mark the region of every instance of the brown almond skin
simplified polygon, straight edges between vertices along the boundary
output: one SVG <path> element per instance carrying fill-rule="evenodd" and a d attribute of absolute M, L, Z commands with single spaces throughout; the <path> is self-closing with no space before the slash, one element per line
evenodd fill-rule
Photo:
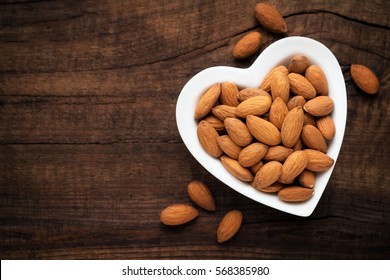
<path fill-rule="evenodd" d="M 254 179 L 252 183 L 252 186 L 257 189 L 260 190 L 269 186 L 277 181 L 281 175 L 282 165 L 280 162 L 275 161 L 271 161 L 271 162 L 266 163 L 256 174 Z"/>
<path fill-rule="evenodd" d="M 242 167 L 250 167 L 254 165 L 262 159 L 267 152 L 268 150 L 268 146 L 261 143 L 256 142 L 249 145 L 242 149 L 238 157 L 238 161 Z"/>
<path fill-rule="evenodd" d="M 218 243 L 222 243 L 225 242 L 233 237 L 238 231 L 240 229 L 243 217 L 242 212 L 241 212 L 237 210 L 232 210 L 228 212 L 227 212 L 222 219 L 219 224 L 217 230 L 217 239 Z"/>
<path fill-rule="evenodd" d="M 238 160 L 238 157 L 242 149 L 242 147 L 238 145 L 227 135 L 222 135 L 217 138 L 217 142 L 220 147 L 224 153 L 228 155 L 230 157 L 236 160 Z"/>
<path fill-rule="evenodd" d="M 249 115 L 253 115 L 258 116 L 262 115 L 267 112 L 268 112 L 271 106 L 271 98 L 270 98 L 266 96 L 256 96 L 248 99 L 242 102 L 237 106 L 236 111 L 236 115 L 239 117 L 244 118 Z"/>
<path fill-rule="evenodd" d="M 197 104 L 196 109 L 195 107 L 194 118 L 196 119 L 200 119 L 207 115 L 211 110 L 214 105 L 217 101 L 219 99 L 221 88 L 219 83 L 217 83 L 210 87 L 201 97 Z"/>
<path fill-rule="evenodd" d="M 240 102 L 239 101 L 237 97 L 239 91 L 235 83 L 231 82 L 225 82 L 221 84 L 221 88 L 220 99 L 222 105 L 226 105 L 235 107 L 239 105 Z"/>
<path fill-rule="evenodd" d="M 217 139 L 219 136 L 218 132 L 216 131 L 214 127 L 207 122 L 203 120 L 198 124 L 197 129 L 197 135 L 200 143 L 204 150 L 211 156 L 216 158 L 220 156 L 222 153 L 222 151 L 217 142 Z"/>
<path fill-rule="evenodd" d="M 198 210 L 193 207 L 189 205 L 183 204 L 174 204 L 165 208 L 160 214 L 160 219 L 161 223 L 162 223 L 169 226 L 176 226 L 181 225 L 187 223 L 196 218 L 199 214 Z"/>
<path fill-rule="evenodd" d="M 277 145 L 279 146 L 274 146 L 269 148 L 264 158 L 265 161 L 273 161 L 284 162 L 287 158 L 289 156 L 294 152 L 293 149 L 285 147 L 286 146 Z"/>
<path fill-rule="evenodd" d="M 236 107 L 227 105 L 218 105 L 214 107 L 213 106 L 212 111 L 213 115 L 222 121 L 223 121 L 227 118 L 235 118 L 236 116 Z"/>
<path fill-rule="evenodd" d="M 315 173 L 311 171 L 307 170 L 305 170 L 298 176 L 298 180 L 300 184 L 304 187 L 309 188 L 314 188 L 315 182 Z"/>
<path fill-rule="evenodd" d="M 304 117 L 304 113 L 302 107 L 299 106 L 291 110 L 286 116 L 282 125 L 281 132 L 281 138 L 283 145 L 290 148 L 295 145 L 300 137 L 301 132 L 303 127 Z"/>
<path fill-rule="evenodd" d="M 328 94 L 328 84 L 327 79 L 324 73 L 320 67 L 316 65 L 310 65 L 306 70 L 305 75 L 306 79 L 312 84 L 316 91 L 317 95 L 323 95 L 327 96 Z"/>
<path fill-rule="evenodd" d="M 307 100 L 314 98 L 316 95 L 316 91 L 312 84 L 303 76 L 299 74 L 295 73 L 289 73 L 288 76 L 290 83 L 290 90 L 292 91 L 294 95 L 298 95 L 303 97 Z"/>
<path fill-rule="evenodd" d="M 223 121 L 222 121 L 216 117 L 212 115 L 210 115 L 203 119 L 207 122 L 212 126 L 219 132 L 221 132 L 225 129 Z"/>
<path fill-rule="evenodd" d="M 247 58 L 258 51 L 261 45 L 261 38 L 262 38 L 260 33 L 256 31 L 247 34 L 240 39 L 236 44 L 233 49 L 232 53 L 234 58 L 241 59 Z"/>
<path fill-rule="evenodd" d="M 269 31 L 277 33 L 286 33 L 287 31 L 287 27 L 286 23 L 278 10 L 273 6 L 269 4 L 265 3 L 258 3 L 255 7 L 255 14 L 256 18 L 261 25 L 266 29 Z"/>
<path fill-rule="evenodd" d="M 276 193 L 280 191 L 282 189 L 286 187 L 286 185 L 278 182 L 276 182 L 266 187 L 259 189 L 258 190 L 263 192 L 270 193 Z"/>
<path fill-rule="evenodd" d="M 253 176 L 251 172 L 246 168 L 241 166 L 238 161 L 224 155 L 223 154 L 220 158 L 220 159 L 224 167 L 235 177 L 240 180 L 245 182 L 249 182 L 253 181 Z"/>
<path fill-rule="evenodd" d="M 303 97 L 298 95 L 291 98 L 287 104 L 288 110 L 291 111 L 292 109 L 300 106 L 303 107 L 306 102 L 306 101 Z"/>
<path fill-rule="evenodd" d="M 288 202 L 301 202 L 306 201 L 312 197 L 314 193 L 315 192 L 311 189 L 298 186 L 292 186 L 281 189 L 278 193 L 278 197 L 283 201 Z"/>
<path fill-rule="evenodd" d="M 271 95 L 267 92 L 261 89 L 257 88 L 245 88 L 241 90 L 240 90 L 238 94 L 238 98 L 240 102 L 242 102 L 252 97 L 259 96 L 266 96 L 270 98 L 271 100 Z"/>
<path fill-rule="evenodd" d="M 302 130 L 301 137 L 301 139 L 304 145 L 309 148 L 312 149 L 318 150 L 324 153 L 326 153 L 328 147 L 325 139 L 317 128 L 311 125 L 305 125 Z"/>
<path fill-rule="evenodd" d="M 252 115 L 248 115 L 246 119 L 246 124 L 250 132 L 259 142 L 272 146 L 277 145 L 280 143 L 281 139 L 280 133 L 276 126 L 271 123 L 270 122 L 258 117 Z"/>
<path fill-rule="evenodd" d="M 303 145 L 301 139 L 299 139 L 292 149 L 294 150 L 292 151 L 302 150 Z"/>
<path fill-rule="evenodd" d="M 306 112 L 304 114 L 304 121 L 303 126 L 307 125 L 311 125 L 315 127 L 317 126 L 316 119 L 315 117 Z"/>
<path fill-rule="evenodd" d="M 316 117 L 320 117 L 325 116 L 329 114 L 333 111 L 334 105 L 333 99 L 328 96 L 318 96 L 306 102 L 303 108 L 307 112 L 312 115 Z"/>
<path fill-rule="evenodd" d="M 243 147 L 249 145 L 252 141 L 252 136 L 244 122 L 238 119 L 234 118 L 227 118 L 224 120 L 224 124 L 227 132 L 231 139 L 238 145 Z"/>
<path fill-rule="evenodd" d="M 271 79 L 274 73 L 278 71 L 281 71 L 287 75 L 289 74 L 287 67 L 283 65 L 281 65 L 272 69 L 265 77 L 259 88 L 267 92 L 270 92 L 271 90 Z"/>
<path fill-rule="evenodd" d="M 254 165 L 250 167 L 251 172 L 255 175 L 261 168 L 262 166 L 263 168 L 264 164 L 262 161 L 260 161 Z"/>
<path fill-rule="evenodd" d="M 288 103 L 290 91 L 290 83 L 286 73 L 285 73 L 281 71 L 277 71 L 272 75 L 271 80 L 271 92 L 273 100 L 274 100 L 278 97 L 280 97 L 284 102 L 286 104 Z"/>
<path fill-rule="evenodd" d="M 322 134 L 325 139 L 328 140 L 332 140 L 334 137 L 336 133 L 336 129 L 335 124 L 333 118 L 329 115 L 326 116 L 318 118 L 316 122 L 317 126 L 317 127 Z"/>
<path fill-rule="evenodd" d="M 309 66 L 309 62 L 306 56 L 301 55 L 297 55 L 293 57 L 292 57 L 289 63 L 288 68 L 290 73 L 293 73 L 304 74 L 306 70 Z"/>
<path fill-rule="evenodd" d="M 303 150 L 306 154 L 308 158 L 308 163 L 305 169 L 315 172 L 322 172 L 326 171 L 334 164 L 334 160 L 324 153 L 321 152 L 317 150 L 311 149 L 307 149 Z"/>
<path fill-rule="evenodd" d="M 206 184 L 201 181 L 197 180 L 193 180 L 188 184 L 187 188 L 188 194 L 190 198 L 195 204 L 204 209 L 208 211 L 215 211 L 216 209 L 215 199 Z"/>
<path fill-rule="evenodd" d="M 291 182 L 305 169 L 307 165 L 309 160 L 308 157 L 304 151 L 295 151 L 286 159 L 282 167 L 279 182 L 287 184 Z"/>
<path fill-rule="evenodd" d="M 269 121 L 273 124 L 274 124 L 280 131 L 285 118 L 289 111 L 284 101 L 279 97 L 277 97 L 272 104 L 269 111 Z"/>
<path fill-rule="evenodd" d="M 358 87 L 364 92 L 368 94 L 374 94 L 378 91 L 380 87 L 380 83 L 378 78 L 377 77 L 372 71 L 371 69 L 364 65 L 360 64 L 352 64 L 350 68 L 351 77 Z"/>

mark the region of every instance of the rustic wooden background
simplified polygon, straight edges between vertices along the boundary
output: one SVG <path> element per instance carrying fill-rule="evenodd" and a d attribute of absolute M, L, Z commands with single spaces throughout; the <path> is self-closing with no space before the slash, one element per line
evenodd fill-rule
<path fill-rule="evenodd" d="M 390 101 L 390 1 L 329 0 L 301 1 L 269 1 L 277 6 L 286 20 L 289 29 L 286 35 L 271 34 L 259 26 L 254 17 L 254 6 L 259 1 L 125 1 L 115 0 L 85 1 L 1 0 L 0 8 L 0 247 L 2 259 L 271 259 L 388 259 L 390 255 Z M 202 69 L 217 65 L 248 67 L 257 55 L 243 61 L 234 60 L 231 55 L 234 43 L 246 33 L 258 29 L 263 35 L 262 50 L 273 42 L 285 36 L 299 35 L 317 39 L 331 49 L 338 59 L 344 74 L 348 95 L 348 120 L 343 146 L 332 177 L 315 212 L 308 218 L 295 217 L 259 204 L 235 192 L 210 175 L 190 154 L 180 138 L 175 121 L 175 104 L 181 89 L 190 78 Z M 217 213 L 200 212 L 200 216 L 190 224 L 172 229 L 160 224 L 159 213 L 167 205 L 178 202 L 190 203 L 186 191 L 187 182 L 198 178 L 207 183 L 216 197 Z M 370 67 L 379 77 L 382 89 L 374 96 L 365 95 L 352 82 L 349 72 L 350 63 L 361 63 Z M 232 240 L 222 245 L 217 244 L 215 233 L 219 220 L 229 209 L 240 209 L 244 215 L 243 227 Z"/>

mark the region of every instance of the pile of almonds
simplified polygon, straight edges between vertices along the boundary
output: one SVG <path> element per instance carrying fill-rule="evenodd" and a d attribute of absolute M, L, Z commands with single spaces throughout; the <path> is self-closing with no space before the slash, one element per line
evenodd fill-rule
<path fill-rule="evenodd" d="M 198 122 L 197 133 L 201 146 L 211 156 L 220 159 L 224 167 L 234 176 L 240 180 L 250 183 L 257 190 L 269 193 L 277 193 L 280 199 L 287 202 L 301 202 L 309 199 L 313 195 L 315 182 L 315 172 L 323 172 L 330 168 L 335 161 L 327 155 L 328 141 L 334 138 L 336 132 L 334 122 L 330 115 L 334 107 L 334 102 L 328 95 L 328 85 L 326 77 L 321 68 L 316 65 L 311 65 L 306 57 L 301 55 L 296 55 L 290 59 L 289 66 L 281 65 L 271 70 L 266 76 L 259 88 L 244 88 L 240 89 L 232 82 L 217 83 L 209 88 L 200 98 L 194 112 L 194 117 Z"/>
<path fill-rule="evenodd" d="M 185 204 L 172 204 L 164 209 L 160 214 L 160 221 L 164 224 L 170 226 L 178 226 L 189 222 L 198 217 L 199 211 L 191 205 Z M 206 184 L 198 180 L 193 180 L 188 185 L 187 190 L 189 197 L 196 205 L 205 210 L 213 212 L 216 211 L 215 199 Z M 238 231 L 241 225 L 243 217 L 242 213 L 237 210 L 231 210 L 224 215 L 219 224 L 217 230 L 217 241 L 220 243 L 224 242 L 232 238 Z"/>

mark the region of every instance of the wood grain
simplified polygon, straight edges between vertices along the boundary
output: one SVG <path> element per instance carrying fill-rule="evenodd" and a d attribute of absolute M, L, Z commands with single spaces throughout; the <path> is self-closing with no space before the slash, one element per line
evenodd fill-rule
<path fill-rule="evenodd" d="M 390 21 L 388 16 L 390 1 L 379 1 L 269 1 L 278 8 L 289 26 L 287 35 L 278 35 L 267 32 L 256 21 L 253 14 L 256 1 L 53 1 L 7 0 L 0 3 L 0 253 L 1 259 L 388 259 L 390 255 L 390 149 L 388 143 L 390 131 Z M 202 69 L 217 65 L 248 67 L 259 53 L 270 44 L 285 36 L 304 36 L 317 39 L 331 49 L 342 67 L 348 93 L 348 117 L 344 141 L 334 172 L 315 212 L 308 218 L 295 217 L 256 203 L 230 189 L 208 173 L 188 152 L 177 131 L 175 117 L 176 101 L 181 89 L 190 78 Z M 214 193 L 217 204 L 217 213 L 201 212 L 196 220 L 182 227 L 170 228 L 159 223 L 159 213 L 167 205 L 178 202 L 190 203 L 186 191 L 186 184 L 193 179 L 203 180 Z M 349 73 L 350 63 L 366 64 L 379 76 L 381 90 L 374 96 L 364 95 L 353 82 Z M 230 209 L 239 209 L 244 213 L 243 227 L 233 239 L 222 245 L 217 244 L 215 233 L 219 220 Z M 262 48 L 253 56 L 240 62 L 230 55 L 234 45 L 244 34 L 256 30 L 263 34 Z"/>

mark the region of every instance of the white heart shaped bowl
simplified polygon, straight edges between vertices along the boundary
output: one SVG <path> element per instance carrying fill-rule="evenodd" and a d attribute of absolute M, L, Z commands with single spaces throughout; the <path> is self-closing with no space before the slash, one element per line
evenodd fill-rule
<path fill-rule="evenodd" d="M 311 215 L 318 203 L 325 189 L 334 168 L 342 143 L 345 129 L 347 113 L 347 102 L 344 78 L 338 62 L 330 50 L 320 42 L 309 38 L 295 36 L 278 40 L 265 49 L 249 68 L 243 69 L 221 66 L 211 67 L 200 72 L 190 79 L 183 88 L 178 98 L 176 108 L 176 118 L 178 130 L 185 145 L 198 162 L 213 175 L 225 184 L 245 196 L 270 207 L 295 215 L 305 217 Z M 317 173 L 313 197 L 305 202 L 297 203 L 288 203 L 280 200 L 276 194 L 265 193 L 258 191 L 247 183 L 238 180 L 225 169 L 219 159 L 214 158 L 207 154 L 201 146 L 197 136 L 197 122 L 194 118 L 194 110 L 201 96 L 209 87 L 218 82 L 234 81 L 239 88 L 252 87 L 258 87 L 268 72 L 275 67 L 282 64 L 287 66 L 290 59 L 297 54 L 305 55 L 311 64 L 316 64 L 322 69 L 328 79 L 329 95 L 334 101 L 335 106 L 331 115 L 334 120 L 336 128 L 336 135 L 328 144 L 328 149 L 327 153 L 335 162 L 332 167 L 325 172 Z"/>

